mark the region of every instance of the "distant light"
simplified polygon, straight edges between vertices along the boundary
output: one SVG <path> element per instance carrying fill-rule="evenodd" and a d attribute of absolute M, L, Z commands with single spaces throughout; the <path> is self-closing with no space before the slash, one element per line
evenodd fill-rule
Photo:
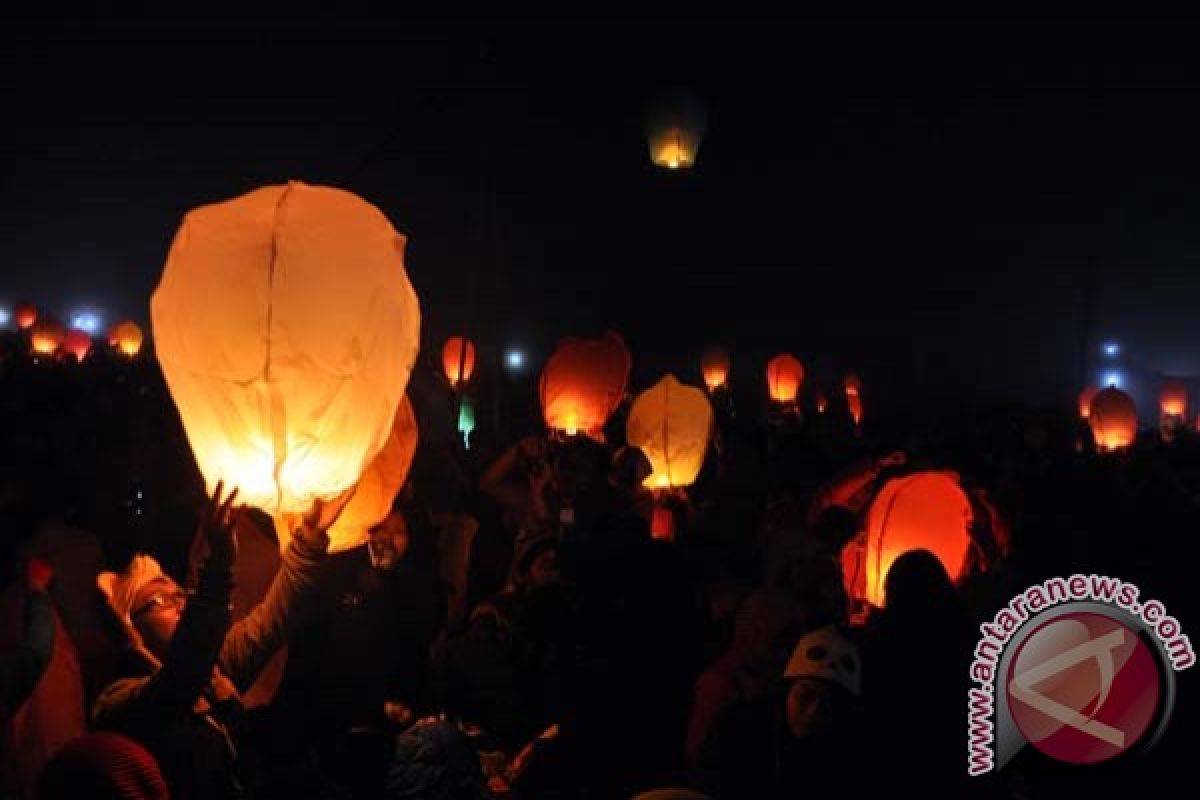
<path fill-rule="evenodd" d="M 4 308 L 0 308 L 0 327 L 6 327 L 9 323 L 11 318 L 11 314 L 9 310 Z"/>
<path fill-rule="evenodd" d="M 92 311 L 81 311 L 74 314 L 71 319 L 70 327 L 84 331 L 91 335 L 97 334 L 102 329 L 102 322 L 99 315 Z"/>
<path fill-rule="evenodd" d="M 1103 345 L 1103 350 L 1106 356 L 1111 357 L 1116 357 L 1120 352 L 1120 347 L 1118 343 L 1114 342 L 1108 342 Z"/>
<path fill-rule="evenodd" d="M 1123 381 L 1121 374 L 1118 372 L 1113 371 L 1104 375 L 1103 385 L 1106 387 L 1112 387 L 1121 388 Z"/>
<path fill-rule="evenodd" d="M 516 349 L 512 349 L 507 352 L 505 358 L 506 364 L 510 369 L 517 370 L 521 369 L 524 365 L 525 361 L 525 356 L 523 352 Z"/>

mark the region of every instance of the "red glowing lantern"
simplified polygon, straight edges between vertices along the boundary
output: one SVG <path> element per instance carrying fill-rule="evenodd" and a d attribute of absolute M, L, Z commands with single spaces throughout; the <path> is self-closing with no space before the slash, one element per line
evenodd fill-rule
<path fill-rule="evenodd" d="M 1179 380 L 1170 380 L 1164 383 L 1160 393 L 1160 407 L 1163 415 L 1170 417 L 1182 417 L 1186 414 L 1188 402 L 1188 394 L 1186 386 Z"/>
<path fill-rule="evenodd" d="M 701 366 L 704 383 L 710 392 L 715 392 L 725 387 L 727 382 L 730 369 L 730 356 L 727 350 L 720 348 L 711 348 L 703 354 Z"/>
<path fill-rule="evenodd" d="M 791 405 L 795 403 L 804 379 L 804 368 L 801 362 L 793 356 L 785 353 L 775 356 L 767 365 L 767 379 L 770 397 L 774 402 L 786 405 Z"/>
<path fill-rule="evenodd" d="M 551 430 L 570 435 L 582 433 L 599 439 L 603 427 L 624 396 L 631 366 L 631 357 L 621 337 L 610 331 L 602 337 L 593 339 L 569 338 L 562 341 L 546 363 L 541 376 L 539 393 L 545 424 Z"/>
<path fill-rule="evenodd" d="M 1090 406 L 1089 420 L 1096 446 L 1101 451 L 1108 452 L 1131 446 L 1136 438 L 1137 428 L 1137 416 L 1135 403 L 1128 394 L 1114 387 L 1110 387 L 1097 393 Z"/>
<path fill-rule="evenodd" d="M 18 328 L 22 330 L 26 330 L 32 327 L 36 322 L 38 317 L 38 313 L 36 308 L 30 304 L 22 303 L 16 306 L 13 312 L 13 318 Z"/>
<path fill-rule="evenodd" d="M 895 560 L 911 550 L 927 549 L 940 560 L 953 581 L 961 578 L 966 566 L 973 512 L 970 500 L 959 484 L 957 474 L 949 471 L 925 471 L 888 481 L 873 500 L 866 517 L 866 529 L 858 540 L 843 550 L 843 568 L 847 591 L 854 598 L 880 608 L 885 604 L 884 587 L 887 574 Z"/>
<path fill-rule="evenodd" d="M 815 403 L 817 412 L 823 414 L 827 408 L 827 400 L 823 392 L 817 391 L 815 398 Z"/>
<path fill-rule="evenodd" d="M 860 378 L 854 373 L 849 373 L 844 377 L 843 384 L 844 390 L 847 396 L 861 396 L 862 390 L 862 384 Z"/>
<path fill-rule="evenodd" d="M 1088 419 L 1090 415 L 1091 404 L 1099 390 L 1097 388 L 1089 386 L 1082 391 L 1079 396 L 1079 412 L 1082 419 Z"/>
<path fill-rule="evenodd" d="M 82 362 L 91 350 L 92 346 L 92 341 L 90 336 L 84 331 L 77 329 L 72 329 L 65 334 L 62 345 L 63 350 L 75 358 L 77 362 Z"/>
<path fill-rule="evenodd" d="M 474 370 L 476 356 L 474 343 L 463 337 L 455 336 L 448 339 L 442 348 L 442 361 L 444 373 L 452 387 L 457 388 L 469 382 Z"/>
<path fill-rule="evenodd" d="M 863 417 L 863 403 L 861 395 L 857 393 L 848 393 L 846 398 L 848 410 L 856 426 L 861 425 Z"/>
<path fill-rule="evenodd" d="M 47 356 L 55 354 L 62 345 L 65 337 L 65 331 L 62 325 L 55 320 L 48 318 L 44 318 L 34 325 L 31 335 L 31 348 L 34 354 L 38 355 Z"/>

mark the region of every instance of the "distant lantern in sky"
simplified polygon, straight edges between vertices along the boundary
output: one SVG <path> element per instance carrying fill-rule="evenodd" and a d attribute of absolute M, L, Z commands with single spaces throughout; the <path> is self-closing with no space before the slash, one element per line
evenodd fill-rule
<path fill-rule="evenodd" d="M 770 398 L 777 403 L 791 405 L 795 403 L 802 385 L 804 377 L 804 368 L 801 362 L 792 355 L 786 353 L 775 356 L 768 364 L 766 374 Z"/>
<path fill-rule="evenodd" d="M 897 558 L 910 551 L 924 549 L 936 556 L 952 580 L 958 580 L 965 570 L 970 544 L 970 531 L 973 515 L 971 503 L 959 483 L 957 474 L 949 471 L 925 471 L 888 481 L 874 498 L 867 513 L 864 536 L 858 547 L 847 547 L 843 552 L 843 567 L 847 590 L 851 597 L 866 601 L 877 608 L 885 605 L 884 588 L 888 572 Z"/>
<path fill-rule="evenodd" d="M 1079 411 L 1081 419 L 1088 419 L 1090 416 L 1091 404 L 1099 390 L 1095 387 L 1088 386 L 1079 394 Z"/>
<path fill-rule="evenodd" d="M 451 386 L 457 388 L 469 382 L 474 370 L 476 358 L 476 352 L 474 344 L 468 339 L 459 336 L 449 337 L 442 348 L 442 361 L 444 373 Z"/>
<path fill-rule="evenodd" d="M 110 346 L 115 350 L 125 356 L 131 358 L 138 354 L 142 346 L 144 338 L 142 329 L 134 321 L 126 320 L 117 324 L 110 329 L 108 339 Z"/>
<path fill-rule="evenodd" d="M 1110 387 L 1098 392 L 1093 399 L 1090 407 L 1089 422 L 1097 449 L 1107 452 L 1127 447 L 1135 442 L 1137 431 L 1137 418 L 1136 407 L 1132 398 L 1120 389 Z"/>
<path fill-rule="evenodd" d="M 22 330 L 30 329 L 36 323 L 38 316 L 37 310 L 33 305 L 26 303 L 21 303 L 14 308 L 12 313 L 13 319 L 18 328 Z"/>
<path fill-rule="evenodd" d="M 731 364 L 729 352 L 723 348 L 715 347 L 707 350 L 702 357 L 701 365 L 703 380 L 709 391 L 714 392 L 725 387 L 727 383 Z"/>
<path fill-rule="evenodd" d="M 652 467 L 652 473 L 642 484 L 649 489 L 663 489 L 689 486 L 695 481 L 704 463 L 713 426 L 713 412 L 705 392 L 698 388 L 684 385 L 668 374 L 652 387 L 639 394 L 633 401 L 626 424 L 626 440 L 645 454 Z"/>
<path fill-rule="evenodd" d="M 545 423 L 548 429 L 568 435 L 586 434 L 594 438 L 602 437 L 601 429 L 624 397 L 631 367 L 631 357 L 620 335 L 610 332 L 599 338 L 567 338 L 560 343 L 543 368 L 539 388 L 539 395 Z"/>
<path fill-rule="evenodd" d="M 707 126 L 707 112 L 705 104 L 699 96 L 689 92 L 677 92 L 660 98 L 649 107 L 646 123 L 647 139 L 651 161 L 657 166 L 669 169 L 686 169 L 694 166 Z"/>
<path fill-rule="evenodd" d="M 54 319 L 48 317 L 44 317 L 35 323 L 32 329 L 30 342 L 32 351 L 36 354 L 46 356 L 55 354 L 63 343 L 66 333 L 62 325 Z"/>
<path fill-rule="evenodd" d="M 77 328 L 66 332 L 63 340 L 62 349 L 67 353 L 73 356 L 77 362 L 81 362 L 86 358 L 92 347 L 92 341 L 90 336 L 83 330 Z"/>
<path fill-rule="evenodd" d="M 823 392 L 818 391 L 815 396 L 815 404 L 817 412 L 823 414 L 827 408 L 827 400 Z"/>
<path fill-rule="evenodd" d="M 405 240 L 378 209 L 348 191 L 293 182 L 269 187 L 188 212 L 174 240 L 150 309 L 157 356 L 209 492 L 219 479 L 241 490 L 239 500 L 273 514 L 306 511 L 317 498 L 330 499 L 354 485 L 387 442 L 418 351 L 421 311 L 404 266 Z"/>
<path fill-rule="evenodd" d="M 1110 358 L 1116 358 L 1120 353 L 1120 347 L 1118 343 L 1110 341 L 1105 343 L 1103 346 L 1103 351 L 1106 356 Z"/>
<path fill-rule="evenodd" d="M 1160 408 L 1163 415 L 1170 417 L 1182 417 L 1186 414 L 1188 403 L 1188 394 L 1186 386 L 1179 380 L 1168 380 L 1163 384 L 1160 394 Z"/>

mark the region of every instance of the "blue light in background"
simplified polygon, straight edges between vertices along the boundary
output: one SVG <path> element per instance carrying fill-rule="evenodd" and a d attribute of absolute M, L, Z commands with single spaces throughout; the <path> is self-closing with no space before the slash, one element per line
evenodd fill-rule
<path fill-rule="evenodd" d="M 505 360 L 508 367 L 513 370 L 520 370 L 524 365 L 525 361 L 525 357 L 523 352 L 517 349 L 511 349 L 506 353 Z"/>
<path fill-rule="evenodd" d="M 1120 354 L 1120 347 L 1118 343 L 1110 341 L 1105 343 L 1103 347 L 1104 354 L 1110 358 L 1115 357 Z"/>
<path fill-rule="evenodd" d="M 1111 387 L 1122 388 L 1123 379 L 1120 373 L 1115 371 L 1110 371 L 1104 375 L 1103 382 L 1103 387 Z"/>
<path fill-rule="evenodd" d="M 0 308 L 0 327 L 7 327 L 10 322 L 11 316 L 9 309 L 5 308 Z"/>
<path fill-rule="evenodd" d="M 88 310 L 75 312 L 71 318 L 70 327 L 77 329 L 82 330 L 91 335 L 95 335 L 100 331 L 102 324 L 100 317 L 96 312 Z"/>

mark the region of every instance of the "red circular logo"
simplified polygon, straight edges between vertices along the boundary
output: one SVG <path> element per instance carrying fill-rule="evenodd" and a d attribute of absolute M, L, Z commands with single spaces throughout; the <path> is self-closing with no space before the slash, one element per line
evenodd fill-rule
<path fill-rule="evenodd" d="M 1041 752 L 1059 761 L 1086 765 L 1114 758 L 1135 746 L 1155 720 L 1160 705 L 1160 668 L 1157 657 L 1138 634 L 1120 621 L 1100 613 L 1078 612 L 1058 616 L 1035 629 L 1021 644 L 1010 664 L 1006 692 L 1012 719 L 1024 738 Z"/>

